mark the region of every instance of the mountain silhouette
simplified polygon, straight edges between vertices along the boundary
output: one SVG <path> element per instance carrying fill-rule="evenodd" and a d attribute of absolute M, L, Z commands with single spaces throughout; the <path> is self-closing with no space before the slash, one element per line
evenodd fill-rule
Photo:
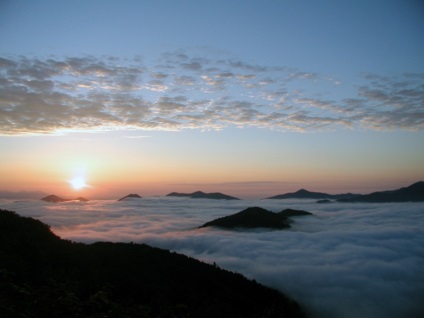
<path fill-rule="evenodd" d="M 143 317 L 147 318 L 158 317 L 277 317 L 300 318 L 304 316 L 298 304 L 275 290 L 265 287 L 238 274 L 221 269 L 215 265 L 209 265 L 186 256 L 142 244 L 101 242 L 88 245 L 64 240 L 53 234 L 48 226 L 37 220 L 19 216 L 15 212 L 0 210 L 0 317 L 31 317 L 35 318 L 48 317 Z"/>
<path fill-rule="evenodd" d="M 344 202 L 376 202 L 380 203 L 387 202 L 417 202 L 424 201 L 424 181 L 420 181 L 407 187 L 402 188 L 394 190 L 386 191 L 374 192 L 369 194 L 363 195 L 358 195 L 354 197 L 350 198 L 344 198 L 337 201 Z"/>
<path fill-rule="evenodd" d="M 197 192 L 189 193 L 182 193 L 174 192 L 167 194 L 167 196 L 182 197 L 187 197 L 197 199 L 201 198 L 204 199 L 214 199 L 235 200 L 239 200 L 238 198 L 223 194 L 218 192 L 214 193 L 205 193 L 201 191 L 195 191 Z"/>
<path fill-rule="evenodd" d="M 301 210 L 289 209 L 285 209 L 280 212 L 277 214 L 283 216 L 289 218 L 287 217 L 300 216 L 309 215 L 313 215 L 312 213 L 305 211 Z"/>
<path fill-rule="evenodd" d="M 128 194 L 128 195 L 121 198 L 116 201 L 122 201 L 129 198 L 134 198 L 138 199 L 139 198 L 143 198 L 137 194 Z"/>
<path fill-rule="evenodd" d="M 201 228 L 213 226 L 230 229 L 237 228 L 260 228 L 281 229 L 285 229 L 290 227 L 289 223 L 293 222 L 288 217 L 294 216 L 307 215 L 311 215 L 312 213 L 300 210 L 287 209 L 277 213 L 275 213 L 260 207 L 250 207 L 242 211 L 228 216 L 222 217 L 206 223 L 198 228 Z"/>
<path fill-rule="evenodd" d="M 291 193 L 287 193 L 270 197 L 265 199 L 340 199 L 354 197 L 358 195 L 350 193 L 342 194 L 335 194 L 335 195 L 319 192 L 312 192 L 304 189 L 300 189 L 300 190 Z"/>
<path fill-rule="evenodd" d="M 76 201 L 85 202 L 89 201 L 89 200 L 83 197 L 78 197 L 74 199 L 65 199 L 55 195 L 49 195 L 47 196 L 42 198 L 41 200 L 48 202 L 57 203 L 71 201 Z"/>

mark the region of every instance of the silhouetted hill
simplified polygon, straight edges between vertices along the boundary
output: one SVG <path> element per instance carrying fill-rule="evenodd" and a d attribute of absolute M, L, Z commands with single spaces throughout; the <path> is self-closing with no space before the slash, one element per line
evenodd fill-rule
<path fill-rule="evenodd" d="M 85 202 L 89 201 L 89 200 L 83 197 L 78 197 L 72 200 L 76 201 Z"/>
<path fill-rule="evenodd" d="M 137 194 L 128 194 L 128 195 L 123 197 L 117 200 L 119 201 L 126 200 L 124 199 L 131 198 L 138 198 L 136 199 L 143 198 Z"/>
<path fill-rule="evenodd" d="M 423 180 L 406 187 L 395 190 L 388 191 L 374 192 L 370 194 L 364 195 L 358 195 L 354 197 L 350 198 L 339 199 L 338 201 L 345 202 L 377 202 L 381 203 L 386 202 L 413 202 L 424 201 L 424 184 Z"/>
<path fill-rule="evenodd" d="M 52 202 L 55 203 L 67 201 L 67 200 L 62 198 L 55 195 L 49 195 L 47 196 L 42 198 L 41 200 L 48 202 Z"/>
<path fill-rule="evenodd" d="M 290 217 L 296 216 L 313 215 L 312 213 L 305 211 L 301 210 L 289 209 L 285 209 L 280 212 L 276 214 L 289 218 Z"/>
<path fill-rule="evenodd" d="M 48 202 L 58 203 L 63 202 L 72 201 L 76 201 L 85 202 L 90 201 L 87 199 L 82 197 L 78 197 L 74 199 L 65 199 L 55 195 L 49 195 L 47 196 L 42 198 L 41 200 Z"/>
<path fill-rule="evenodd" d="M 310 215 L 313 214 L 305 211 L 289 209 L 284 210 L 278 213 L 275 213 L 259 207 L 250 207 L 235 214 L 219 218 L 204 224 L 199 228 L 213 226 L 227 228 L 261 228 L 282 229 L 289 228 L 291 220 L 288 218 L 291 216 Z"/>
<path fill-rule="evenodd" d="M 195 191 L 197 192 L 189 193 L 180 193 L 174 192 L 167 194 L 167 196 L 184 197 L 194 198 L 196 199 L 200 198 L 207 199 L 216 199 L 235 200 L 239 200 L 238 198 L 223 194 L 218 192 L 214 193 L 205 193 L 201 191 Z"/>
<path fill-rule="evenodd" d="M 261 227 L 265 228 L 282 229 L 290 227 L 285 217 L 282 217 L 277 214 L 262 208 L 258 207 L 251 207 L 232 215 L 219 218 L 212 221 L 206 223 L 201 226 L 202 227 L 214 226 L 226 228 L 235 228 L 239 227 L 246 228 L 256 228 Z"/>
<path fill-rule="evenodd" d="M 353 197 L 358 195 L 350 193 L 342 194 L 337 194 L 333 195 L 325 193 L 317 192 L 313 192 L 303 189 L 301 189 L 295 192 L 273 196 L 265 199 L 337 199 L 348 198 Z"/>
<path fill-rule="evenodd" d="M 51 232 L 48 226 L 31 218 L 22 217 L 11 211 L 0 210 L 0 317 L 30 317 L 34 318 L 57 317 L 143 317 L 147 318 L 154 317 L 303 317 L 299 306 L 293 301 L 276 291 L 258 284 L 242 276 L 179 254 L 141 244 L 109 243 L 95 243 L 89 245 L 62 240 Z"/>

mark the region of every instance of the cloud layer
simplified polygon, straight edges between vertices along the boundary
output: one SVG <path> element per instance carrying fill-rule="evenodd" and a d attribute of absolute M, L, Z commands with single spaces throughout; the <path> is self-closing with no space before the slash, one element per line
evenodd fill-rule
<path fill-rule="evenodd" d="M 254 65 L 229 58 L 222 59 L 203 54 L 178 51 L 161 54 L 155 61 L 146 62 L 142 58 L 127 60 L 111 57 L 52 57 L 48 58 L 15 56 L 9 57 L 0 57 L 0 134 L 6 135 L 59 133 L 71 130 L 117 130 L 138 129 L 143 130 L 222 129 L 228 127 L 255 127 L 288 131 L 306 131 L 331 130 L 341 127 L 381 130 L 403 129 L 408 130 L 420 130 L 424 128 L 424 74 L 399 74 L 393 77 L 371 74 L 364 75 L 361 84 L 355 88 L 322 74 L 307 72 L 293 68 Z M 344 90 L 353 91 L 352 95 L 345 96 Z"/>
<path fill-rule="evenodd" d="M 51 225 L 54 232 L 64 238 L 86 242 L 101 240 L 142 242 L 183 253 L 208 262 L 215 262 L 221 267 L 239 272 L 260 282 L 278 289 L 292 296 L 302 304 L 312 318 L 361 317 L 422 317 L 424 310 L 422 302 L 424 295 L 424 232 L 424 206 L 420 203 L 378 204 L 358 204 L 339 203 L 320 205 L 313 201 L 285 200 L 251 200 L 229 201 L 158 197 L 120 202 L 114 201 L 92 201 L 85 203 L 69 202 L 61 204 L 51 204 L 40 201 L 2 201 L 0 207 L 14 210 L 22 215 L 35 217 Z M 256 230 L 252 231 L 225 231 L 214 228 L 196 229 L 204 222 L 240 211 L 249 206 L 260 206 L 276 212 L 289 207 L 311 211 L 316 215 L 297 218 L 291 230 L 279 231 Z"/>

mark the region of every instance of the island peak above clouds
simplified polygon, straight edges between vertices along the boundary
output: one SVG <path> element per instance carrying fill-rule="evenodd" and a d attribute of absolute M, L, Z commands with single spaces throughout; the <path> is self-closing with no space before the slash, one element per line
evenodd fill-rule
<path fill-rule="evenodd" d="M 167 196 L 180 197 L 187 197 L 197 199 L 214 199 L 233 200 L 239 200 L 238 198 L 234 197 L 221 193 L 217 192 L 213 193 L 205 193 L 201 191 L 195 191 L 197 192 L 189 193 L 182 193 L 174 192 L 167 194 Z"/>
<path fill-rule="evenodd" d="M 298 191 L 274 196 L 266 198 L 267 199 L 337 199 L 348 198 L 353 197 L 358 195 L 350 193 L 342 194 L 336 194 L 334 195 L 326 193 L 318 192 L 314 192 L 303 189 L 298 190 Z"/>
<path fill-rule="evenodd" d="M 140 195 L 136 194 L 129 194 L 117 200 L 118 201 L 122 201 L 128 199 L 141 199 L 142 197 Z"/>
<path fill-rule="evenodd" d="M 248 229 L 255 228 L 267 228 L 279 230 L 289 228 L 292 220 L 288 217 L 308 215 L 312 215 L 312 213 L 301 210 L 286 209 L 278 213 L 276 213 L 260 207 L 249 207 L 242 211 L 228 216 L 222 217 L 206 223 L 199 227 L 201 228 L 213 226 L 230 229 L 237 228 L 244 228 Z"/>
<path fill-rule="evenodd" d="M 89 200 L 83 197 L 79 197 L 72 199 L 65 199 L 60 197 L 56 195 L 49 195 L 47 196 L 42 198 L 41 200 L 48 202 L 55 203 L 65 202 L 72 201 L 86 202 L 89 201 Z"/>

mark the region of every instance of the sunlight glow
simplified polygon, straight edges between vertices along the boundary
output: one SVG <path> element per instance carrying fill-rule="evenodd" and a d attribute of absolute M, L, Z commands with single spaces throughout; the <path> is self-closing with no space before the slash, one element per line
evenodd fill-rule
<path fill-rule="evenodd" d="M 79 190 L 87 186 L 83 177 L 79 176 L 77 176 L 70 180 L 69 182 L 74 190 Z"/>

